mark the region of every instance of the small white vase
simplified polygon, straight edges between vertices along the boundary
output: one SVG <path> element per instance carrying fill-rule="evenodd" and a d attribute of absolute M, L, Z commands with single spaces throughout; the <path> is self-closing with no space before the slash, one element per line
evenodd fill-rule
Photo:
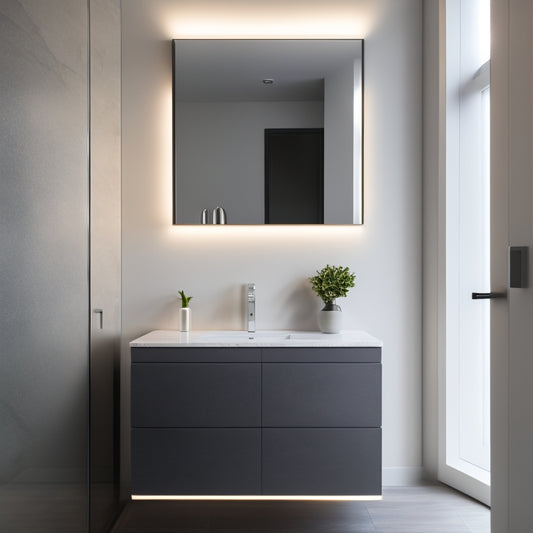
<path fill-rule="evenodd" d="M 190 308 L 186 307 L 185 308 L 181 307 L 179 311 L 179 328 L 181 332 L 190 332 L 191 312 Z"/>
<path fill-rule="evenodd" d="M 319 329 L 324 333 L 328 333 L 332 334 L 339 333 L 342 329 L 342 311 L 339 305 L 332 304 L 326 304 L 323 309 L 319 311 L 318 317 L 318 321 Z"/>

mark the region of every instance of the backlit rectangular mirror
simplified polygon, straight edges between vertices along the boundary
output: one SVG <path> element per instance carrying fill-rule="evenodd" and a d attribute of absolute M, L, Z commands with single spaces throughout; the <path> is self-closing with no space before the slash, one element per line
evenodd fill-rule
<path fill-rule="evenodd" d="M 347 39 L 237 39 L 173 39 L 173 224 L 360 224 L 363 220 L 362 177 L 363 41 Z"/>

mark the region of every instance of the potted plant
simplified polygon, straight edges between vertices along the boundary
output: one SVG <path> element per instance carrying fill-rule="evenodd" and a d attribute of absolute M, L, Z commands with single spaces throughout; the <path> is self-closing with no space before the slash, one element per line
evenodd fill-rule
<path fill-rule="evenodd" d="M 321 298 L 325 305 L 319 313 L 318 322 L 320 330 L 325 333 L 340 333 L 342 326 L 342 310 L 336 303 L 336 299 L 340 297 L 346 297 L 350 288 L 354 287 L 355 274 L 349 271 L 349 267 L 343 267 L 331 266 L 328 264 L 314 276 L 309 278 L 313 291 Z"/>
<path fill-rule="evenodd" d="M 189 303 L 193 296 L 186 296 L 183 290 L 182 290 L 177 293 L 181 298 L 181 307 L 179 317 L 179 327 L 180 331 L 184 332 L 188 332 L 190 329 L 190 324 L 191 320 L 190 317 L 191 313 L 190 312 Z"/>

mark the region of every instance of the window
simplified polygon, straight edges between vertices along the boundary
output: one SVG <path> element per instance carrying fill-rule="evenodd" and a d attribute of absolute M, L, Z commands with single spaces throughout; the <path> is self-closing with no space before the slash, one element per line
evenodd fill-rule
<path fill-rule="evenodd" d="M 445 374 L 441 382 L 444 389 L 445 434 L 440 442 L 439 465 L 439 476 L 441 480 L 487 503 L 489 498 L 490 474 L 490 300 L 472 300 L 472 292 L 490 292 L 490 130 L 490 2 L 486 0 L 447 0 L 446 5 L 446 304 L 446 325 Z"/>

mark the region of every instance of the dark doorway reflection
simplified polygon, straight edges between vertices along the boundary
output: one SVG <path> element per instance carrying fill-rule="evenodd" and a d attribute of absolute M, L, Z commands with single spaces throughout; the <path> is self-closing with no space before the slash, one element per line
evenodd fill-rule
<path fill-rule="evenodd" d="M 322 224 L 324 220 L 324 131 L 321 127 L 311 129 L 265 129 L 265 223 L 274 224 Z"/>

